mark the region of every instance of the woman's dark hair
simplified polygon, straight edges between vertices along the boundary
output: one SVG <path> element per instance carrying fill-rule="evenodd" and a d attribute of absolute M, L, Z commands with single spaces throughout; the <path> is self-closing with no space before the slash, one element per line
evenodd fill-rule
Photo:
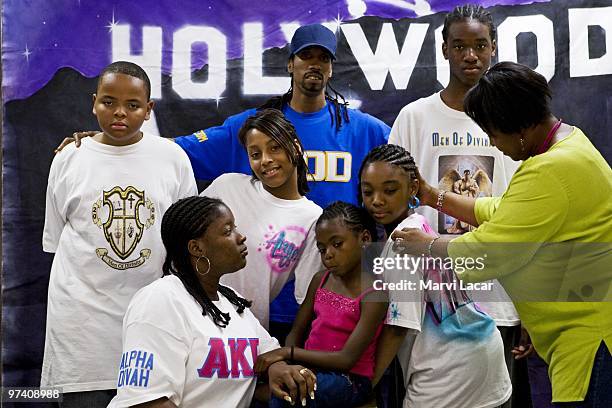
<path fill-rule="evenodd" d="M 496 130 L 506 134 L 517 134 L 540 123 L 551 115 L 550 107 L 551 91 L 545 78 L 525 65 L 512 62 L 500 62 L 491 67 L 480 79 L 476 85 L 466 95 L 464 101 L 464 109 L 466 114 L 486 132 Z"/>
<path fill-rule="evenodd" d="M 147 95 L 147 100 L 150 100 L 151 88 L 150 80 L 143 68 L 138 65 L 131 62 L 123 61 L 117 61 L 110 64 L 103 69 L 98 78 L 97 88 L 99 87 L 102 79 L 106 74 L 114 73 L 118 73 L 134 77 L 140 79 L 144 82 Z"/>
<path fill-rule="evenodd" d="M 298 188 L 299 195 L 305 195 L 309 190 L 307 179 L 308 172 L 306 163 L 303 155 L 304 149 L 293 125 L 286 119 L 281 111 L 276 109 L 265 109 L 259 111 L 253 116 L 249 117 L 244 123 L 239 131 L 238 136 L 240 142 L 246 149 L 246 134 L 252 129 L 256 129 L 271 138 L 281 146 L 289 158 L 291 162 L 297 168 Z M 256 178 L 255 173 L 252 177 Z M 296 142 L 299 147 L 296 147 Z"/>
<path fill-rule="evenodd" d="M 341 201 L 335 201 L 326 207 L 317 221 L 315 227 L 318 227 L 322 222 L 339 219 L 345 224 L 348 229 L 355 233 L 359 233 L 365 230 L 369 231 L 373 240 L 377 238 L 376 223 L 364 208 L 358 207 L 352 204 Z"/>
<path fill-rule="evenodd" d="M 407 150 L 400 146 L 392 144 L 385 144 L 373 148 L 366 156 L 363 160 L 358 175 L 358 183 L 359 188 L 358 197 L 358 202 L 362 204 L 361 189 L 361 179 L 363 171 L 367 165 L 377 162 L 383 162 L 398 166 L 405 171 L 412 180 L 417 178 L 418 169 L 413 158 Z"/>
<path fill-rule="evenodd" d="M 450 27 L 453 23 L 469 19 L 476 20 L 485 25 L 488 26 L 491 41 L 495 40 L 496 36 L 496 28 L 491 15 L 486 9 L 479 5 L 471 4 L 465 4 L 467 5 L 456 6 L 451 12 L 446 15 L 442 32 L 443 40 L 445 42 L 447 41 Z"/>
<path fill-rule="evenodd" d="M 163 216 L 161 227 L 162 240 L 167 252 L 166 258 L 162 267 L 163 275 L 175 275 L 180 279 L 188 292 L 202 307 L 204 316 L 210 315 L 216 325 L 220 327 L 226 327 L 230 320 L 229 313 L 222 313 L 209 298 L 201 286 L 191 263 L 191 256 L 188 250 L 188 242 L 203 235 L 214 220 L 219 216 L 221 207 L 225 205 L 221 200 L 207 197 L 194 196 L 181 199 L 170 206 Z M 233 290 L 220 284 L 217 290 L 237 307 L 237 312 L 242 313 L 246 307 L 250 307 L 251 302 L 238 296 Z"/>
<path fill-rule="evenodd" d="M 326 82 L 325 99 L 331 103 L 328 107 L 331 120 L 331 126 L 335 123 L 336 131 L 340 130 L 343 121 L 350 122 L 348 111 L 348 103 L 342 94 L 341 94 L 333 88 L 330 81 Z M 293 92 L 293 76 L 291 73 L 291 84 L 289 90 L 283 95 L 273 97 L 269 99 L 260 106 L 258 110 L 273 108 L 282 111 L 284 106 L 289 104 L 291 100 Z M 296 55 L 291 55 L 289 59 L 293 59 Z"/>

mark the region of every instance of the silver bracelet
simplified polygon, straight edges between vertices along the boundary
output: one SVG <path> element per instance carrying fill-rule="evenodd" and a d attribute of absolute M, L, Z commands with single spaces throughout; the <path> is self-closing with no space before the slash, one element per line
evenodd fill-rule
<path fill-rule="evenodd" d="M 434 237 L 429 243 L 427 247 L 427 256 L 429 257 L 433 257 L 432 253 L 432 249 L 434 242 L 440 238 L 439 236 L 435 237 Z"/>
<path fill-rule="evenodd" d="M 442 208 L 446 192 L 445 190 L 441 190 L 438 195 L 437 197 L 436 208 L 439 212 L 442 212 Z"/>

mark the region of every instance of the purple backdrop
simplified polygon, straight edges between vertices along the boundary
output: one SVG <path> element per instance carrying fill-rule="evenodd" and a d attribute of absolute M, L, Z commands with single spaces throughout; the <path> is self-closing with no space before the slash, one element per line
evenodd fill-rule
<path fill-rule="evenodd" d="M 323 21 L 339 31 L 338 61 L 334 69 L 334 85 L 351 103 L 391 124 L 402 106 L 442 88 L 448 78 L 445 62 L 439 60 L 440 43 L 435 32 L 442 24 L 445 12 L 461 2 L 453 0 L 411 2 L 402 0 L 292 1 L 290 7 L 271 0 L 247 1 L 194 1 L 5 0 L 3 6 L 2 82 L 3 98 L 3 351 L 3 377 L 5 385 L 38 385 L 44 337 L 46 295 L 51 258 L 41 250 L 46 180 L 55 145 L 75 130 L 97 128 L 90 101 L 98 72 L 114 59 L 130 59 L 144 66 L 151 77 L 156 105 L 154 120 L 148 122 L 149 130 L 168 137 L 184 134 L 219 123 L 229 115 L 258 104 L 271 95 L 286 91 L 289 84 L 285 68 L 288 54 L 286 44 L 297 25 Z M 554 111 L 568 122 L 581 126 L 610 163 L 612 156 L 610 145 L 612 105 L 612 0 L 539 2 L 486 0 L 479 3 L 489 7 L 499 28 L 497 57 L 525 63 L 546 75 L 555 93 Z"/>

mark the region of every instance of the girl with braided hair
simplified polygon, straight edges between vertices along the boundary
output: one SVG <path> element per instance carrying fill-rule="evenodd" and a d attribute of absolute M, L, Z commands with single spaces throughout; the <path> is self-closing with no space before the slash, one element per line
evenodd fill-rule
<path fill-rule="evenodd" d="M 167 254 L 163 267 L 163 277 L 138 292 L 128 306 L 123 325 L 123 353 L 120 364 L 117 386 L 119 392 L 108 407 L 124 407 L 137 405 L 141 407 L 201 407 L 205 400 L 207 406 L 248 407 L 252 400 L 256 385 L 253 363 L 258 354 L 278 348 L 278 342 L 268 334 L 249 310 L 250 302 L 243 298 L 232 289 L 219 283 L 221 276 L 236 272 L 245 266 L 247 253 L 246 238 L 237 231 L 232 212 L 221 200 L 205 197 L 188 197 L 173 204 L 164 215 L 161 227 L 161 235 Z M 270 389 L 281 398 L 295 398 L 299 391 L 302 395 L 314 391 L 315 377 L 302 367 L 277 363 L 269 367 Z"/>
<path fill-rule="evenodd" d="M 375 293 L 373 288 L 374 276 L 362 273 L 362 249 L 376 234 L 374 222 L 364 210 L 351 204 L 338 201 L 325 208 L 316 223 L 317 246 L 326 271 L 317 273 L 311 281 L 306 298 L 300 308 L 284 347 L 259 356 L 254 370 L 263 372 L 270 364 L 285 360 L 301 363 L 316 368 L 317 392 L 313 401 L 303 400 L 303 405 L 320 408 L 341 406 L 352 407 L 361 405 L 371 397 L 375 350 L 388 304 L 384 293 Z M 287 406 L 284 401 L 273 397 L 269 406 L 274 408 Z"/>
<path fill-rule="evenodd" d="M 417 267 L 395 266 L 382 271 L 385 283 L 397 286 L 388 286 L 390 303 L 376 358 L 375 383 L 379 379 L 396 354 L 402 367 L 406 392 L 403 407 L 496 407 L 510 398 L 512 389 L 504 358 L 502 340 L 492 318 L 481 311 L 454 279 L 453 271 L 435 262 L 424 262 Z M 417 228 L 435 237 L 435 233 L 423 216 L 413 212 L 420 202 L 416 196 L 419 188 L 418 169 L 410 153 L 400 146 L 389 144 L 373 148 L 363 161 L 360 172 L 361 199 L 366 209 L 378 223 L 383 225 L 388 237 L 395 231 L 407 227 Z M 385 244 L 380 257 L 385 261 L 399 259 L 398 246 L 390 238 Z M 445 283 L 447 289 L 438 291 L 420 285 L 425 282 Z M 421 259 L 435 260 L 425 254 Z M 414 286 L 403 285 L 409 279 Z M 407 262 L 402 265 L 415 265 Z"/>

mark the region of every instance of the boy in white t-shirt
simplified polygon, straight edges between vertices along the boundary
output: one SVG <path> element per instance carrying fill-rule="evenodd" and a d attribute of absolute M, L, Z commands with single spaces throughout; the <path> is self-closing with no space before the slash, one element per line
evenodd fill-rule
<path fill-rule="evenodd" d="M 194 176 L 187 155 L 170 140 L 143 134 L 140 128 L 149 117 L 154 103 L 150 99 L 150 81 L 142 68 L 132 63 L 120 61 L 110 64 L 100 74 L 96 93 L 93 98 L 93 108 L 102 132 L 84 141 L 80 150 L 70 145 L 54 158 L 49 174 L 43 242 L 43 251 L 55 253 L 49 284 L 46 335 L 41 386 L 60 387 L 64 393 L 61 407 L 105 407 L 115 394 L 117 362 L 121 359 L 121 331 L 123 315 L 134 293 L 161 276 L 161 267 L 166 254 L 160 236 L 160 217 L 171 204 L 181 198 L 197 194 Z"/>
<path fill-rule="evenodd" d="M 392 128 L 388 143 L 400 145 L 410 152 L 418 165 L 422 176 L 433 185 L 438 185 L 441 189 L 472 197 L 497 196 L 503 194 L 519 163 L 514 162 L 492 146 L 486 133 L 465 114 L 463 108 L 463 99 L 468 90 L 475 85 L 489 66 L 496 49 L 495 35 L 496 29 L 490 14 L 482 6 L 466 5 L 457 7 L 446 16 L 442 34 L 444 42 L 442 48 L 444 56 L 449 62 L 450 79 L 447 87 L 440 92 L 408 104 L 400 112 Z M 494 280 L 495 292 L 479 298 L 477 293 L 472 294 L 482 307 L 495 321 L 503 337 L 506 360 L 515 389 L 528 393 L 525 363 L 518 369 L 511 351 L 513 346 L 517 346 L 520 336 L 520 321 L 517 312 L 501 285 Z M 424 215 L 437 234 L 462 234 L 472 229 L 470 225 L 430 208 L 417 208 L 418 213 Z M 514 401 L 513 406 L 523 406 L 526 402 Z"/>

